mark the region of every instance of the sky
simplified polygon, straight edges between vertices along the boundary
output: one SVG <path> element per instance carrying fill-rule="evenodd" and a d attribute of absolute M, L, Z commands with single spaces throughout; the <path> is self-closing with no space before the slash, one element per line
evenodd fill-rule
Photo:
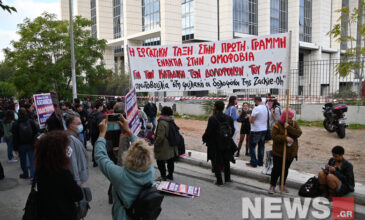
<path fill-rule="evenodd" d="M 18 12 L 13 12 L 10 14 L 6 11 L 0 10 L 0 61 L 4 60 L 4 56 L 3 49 L 10 46 L 10 41 L 20 39 L 17 33 L 17 24 L 22 23 L 25 18 L 33 19 L 41 15 L 45 11 L 56 14 L 59 18 L 60 10 L 60 0 L 2 0 L 3 4 L 12 6 L 16 8 Z"/>

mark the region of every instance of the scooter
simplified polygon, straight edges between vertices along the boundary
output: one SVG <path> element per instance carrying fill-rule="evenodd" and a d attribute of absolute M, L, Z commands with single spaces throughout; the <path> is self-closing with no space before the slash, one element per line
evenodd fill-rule
<path fill-rule="evenodd" d="M 348 109 L 347 105 L 342 104 L 338 104 L 334 105 L 331 103 L 326 103 L 322 108 L 325 119 L 323 122 L 323 124 L 325 128 L 328 132 L 336 132 L 339 138 L 344 138 L 345 136 L 345 128 L 348 126 L 345 121 L 345 114 L 344 114 Z"/>

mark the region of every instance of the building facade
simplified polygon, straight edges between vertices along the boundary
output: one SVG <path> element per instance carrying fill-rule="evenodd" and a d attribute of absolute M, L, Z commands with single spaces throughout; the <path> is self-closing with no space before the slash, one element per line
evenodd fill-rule
<path fill-rule="evenodd" d="M 105 60 L 107 68 L 113 69 L 115 73 L 128 73 L 127 46 L 176 44 L 209 41 L 224 40 L 252 35 L 265 35 L 292 31 L 291 52 L 291 69 L 298 69 L 299 73 L 292 80 L 299 81 L 293 92 L 298 95 L 305 95 L 301 88 L 310 80 L 306 74 L 302 74 L 308 67 L 299 64 L 307 61 L 341 59 L 341 49 L 346 49 L 346 45 L 342 45 L 328 34 L 332 27 L 337 23 L 340 16 L 339 9 L 344 6 L 357 7 L 357 1 L 353 0 L 75 0 L 75 15 L 80 15 L 93 21 L 92 35 L 98 38 L 107 40 L 107 49 L 105 53 Z M 68 0 L 61 0 L 61 19 L 68 19 Z M 317 86 L 330 83 L 320 79 Z M 356 25 L 348 28 L 356 32 Z M 182 93 L 172 93 L 169 95 L 178 95 Z M 189 95 L 198 95 L 193 92 Z M 316 77 L 321 78 L 320 74 Z"/>

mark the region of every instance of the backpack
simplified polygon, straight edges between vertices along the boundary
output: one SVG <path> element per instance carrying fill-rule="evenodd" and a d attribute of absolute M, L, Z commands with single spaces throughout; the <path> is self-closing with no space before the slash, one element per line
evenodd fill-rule
<path fill-rule="evenodd" d="M 25 120 L 27 121 L 21 122 L 18 124 L 19 130 L 18 128 L 19 133 L 19 137 L 21 138 L 23 143 L 33 143 L 34 139 L 32 125 L 30 120 Z"/>
<path fill-rule="evenodd" d="M 169 124 L 168 138 L 169 144 L 171 147 L 178 146 L 181 142 L 183 138 L 179 132 L 179 130 L 180 128 L 176 125 L 174 121 L 170 121 Z"/>
<path fill-rule="evenodd" d="M 31 191 L 27 199 L 26 204 L 24 209 L 24 213 L 22 219 L 23 220 L 35 220 L 39 219 L 39 206 L 38 191 L 34 188 L 36 188 L 36 179 L 35 177 L 33 183 L 32 181 Z"/>
<path fill-rule="evenodd" d="M 4 136 L 4 131 L 3 122 L 0 121 L 0 138 Z"/>
<path fill-rule="evenodd" d="M 316 197 L 320 195 L 319 185 L 319 181 L 317 177 L 315 176 L 307 180 L 307 182 L 303 184 L 300 188 L 298 193 L 300 196 L 307 197 Z"/>
<path fill-rule="evenodd" d="M 214 117 L 218 123 L 217 133 L 218 139 L 219 140 L 224 142 L 229 140 L 232 139 L 232 134 L 233 136 L 234 131 L 233 131 L 228 119 L 227 118 L 223 121 L 222 122 L 220 121 L 215 117 Z"/>
<path fill-rule="evenodd" d="M 97 117 L 98 113 L 97 112 L 93 112 L 90 116 L 89 121 L 89 125 L 90 137 L 92 141 L 95 140 L 95 142 L 99 134 L 99 130 L 98 126 Z"/>
<path fill-rule="evenodd" d="M 164 196 L 159 193 L 152 185 L 152 183 L 147 183 L 149 184 L 144 185 L 141 190 L 139 194 L 133 203 L 130 208 L 126 208 L 120 197 L 117 192 L 117 196 L 122 205 L 125 209 L 128 216 L 133 220 L 153 220 L 157 219 L 160 214 L 162 209 L 161 206 Z"/>

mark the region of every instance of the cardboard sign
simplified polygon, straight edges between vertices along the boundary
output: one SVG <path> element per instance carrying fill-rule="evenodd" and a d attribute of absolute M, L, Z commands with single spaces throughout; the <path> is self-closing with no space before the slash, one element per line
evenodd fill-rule
<path fill-rule="evenodd" d="M 51 116 L 54 111 L 55 111 L 54 108 L 51 95 L 50 93 L 45 93 L 47 94 L 37 94 L 33 96 L 38 118 L 38 122 L 41 130 L 42 129 L 45 128 L 45 124 L 47 119 Z"/>
<path fill-rule="evenodd" d="M 129 127 L 134 134 L 136 135 L 140 132 L 141 126 L 139 117 L 138 112 L 138 107 L 137 100 L 136 89 L 134 88 L 126 95 L 125 102 L 125 110 L 127 118 L 126 118 L 129 122 Z"/>
<path fill-rule="evenodd" d="M 256 36 L 222 41 L 188 44 L 157 46 L 144 47 L 136 46 L 132 46 L 128 48 L 131 75 L 136 91 L 141 92 L 166 91 L 188 91 L 211 90 L 236 89 L 261 88 L 286 88 L 289 71 L 289 32 L 265 36 Z"/>

